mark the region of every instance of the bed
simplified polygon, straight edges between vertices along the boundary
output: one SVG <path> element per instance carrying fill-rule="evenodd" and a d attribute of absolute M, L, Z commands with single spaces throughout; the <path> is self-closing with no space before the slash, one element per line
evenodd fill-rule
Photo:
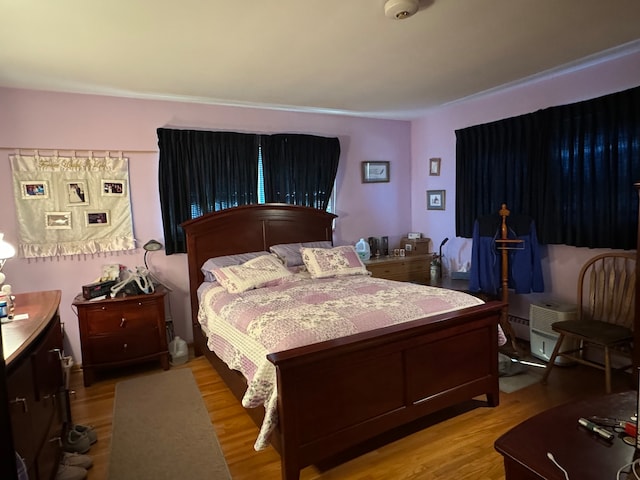
<path fill-rule="evenodd" d="M 488 406 L 498 406 L 498 323 L 504 303 L 493 301 L 449 312 L 268 354 L 268 361 L 273 365 L 277 386 L 277 425 L 268 439 L 281 456 L 282 478 L 286 480 L 298 479 L 300 471 L 305 466 L 319 463 L 366 441 L 439 410 L 484 395 Z M 198 289 L 205 279 L 200 267 L 213 257 L 266 250 L 273 245 L 301 242 L 331 241 L 334 215 L 313 208 L 276 204 L 237 207 L 205 215 L 182 224 L 186 235 L 194 344 L 196 355 L 204 354 L 241 402 L 247 388 L 247 379 L 236 370 L 232 370 L 210 349 L 198 317 L 199 307 Z M 265 409 L 249 408 L 247 412 L 260 428 L 263 424 Z"/>

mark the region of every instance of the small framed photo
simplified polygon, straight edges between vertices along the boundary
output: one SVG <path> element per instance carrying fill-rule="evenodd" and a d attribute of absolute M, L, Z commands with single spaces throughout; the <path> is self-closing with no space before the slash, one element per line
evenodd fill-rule
<path fill-rule="evenodd" d="M 366 161 L 362 163 L 362 183 L 373 183 L 390 182 L 390 161 Z"/>
<path fill-rule="evenodd" d="M 441 160 L 441 158 L 430 158 L 429 161 L 429 175 L 432 176 L 440 176 Z"/>
<path fill-rule="evenodd" d="M 106 226 L 110 225 L 110 213 L 107 209 L 102 211 L 91 211 L 86 213 L 86 223 L 87 227 L 99 227 Z"/>
<path fill-rule="evenodd" d="M 35 181 L 22 181 L 21 185 L 22 199 L 43 199 L 49 197 L 49 189 L 47 181 L 33 180 Z"/>
<path fill-rule="evenodd" d="M 71 229 L 71 212 L 45 212 L 45 229 Z"/>
<path fill-rule="evenodd" d="M 427 196 L 427 210 L 445 210 L 445 203 L 446 199 L 445 197 L 446 193 L 445 190 L 429 190 L 426 192 Z"/>
<path fill-rule="evenodd" d="M 102 192 L 102 196 L 126 196 L 126 184 L 125 180 L 107 180 L 103 179 L 101 182 Z"/>
<path fill-rule="evenodd" d="M 85 181 L 81 180 L 72 180 L 64 183 L 67 206 L 85 206 L 89 204 L 89 200 L 88 193 L 86 186 Z"/>

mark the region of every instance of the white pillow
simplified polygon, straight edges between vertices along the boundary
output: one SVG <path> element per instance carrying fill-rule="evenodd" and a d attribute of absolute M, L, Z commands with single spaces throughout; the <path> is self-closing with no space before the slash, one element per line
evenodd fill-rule
<path fill-rule="evenodd" d="M 270 254 L 259 256 L 240 265 L 236 265 L 215 269 L 213 272 L 216 279 L 229 293 L 239 293 L 264 286 L 273 282 L 293 275 L 282 263 L 275 255 Z"/>
<path fill-rule="evenodd" d="M 347 245 L 329 249 L 315 248 L 302 248 L 301 251 L 304 263 L 312 278 L 322 278 L 347 275 L 370 275 L 353 246 Z"/>

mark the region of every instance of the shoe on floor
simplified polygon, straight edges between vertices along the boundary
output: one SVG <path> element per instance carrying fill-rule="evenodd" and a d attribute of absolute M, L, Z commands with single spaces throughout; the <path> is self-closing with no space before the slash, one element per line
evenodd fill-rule
<path fill-rule="evenodd" d="M 80 433 L 74 429 L 70 429 L 65 440 L 63 443 L 63 450 L 66 452 L 74 452 L 78 453 L 83 454 L 89 451 L 90 447 L 90 441 L 88 435 L 85 433 Z"/>
<path fill-rule="evenodd" d="M 78 425 L 78 424 L 73 426 L 73 430 L 75 430 L 80 433 L 85 433 L 89 438 L 90 444 L 92 445 L 97 442 L 97 434 L 93 426 Z"/>
<path fill-rule="evenodd" d="M 55 480 L 82 480 L 86 478 L 88 473 L 86 469 L 78 466 L 64 465 L 60 464 L 58 468 L 55 478 Z"/>
<path fill-rule="evenodd" d="M 93 464 L 92 458 L 90 456 L 77 453 L 73 452 L 64 452 L 60 461 L 60 465 L 77 466 L 81 467 L 85 469 L 90 469 Z"/>

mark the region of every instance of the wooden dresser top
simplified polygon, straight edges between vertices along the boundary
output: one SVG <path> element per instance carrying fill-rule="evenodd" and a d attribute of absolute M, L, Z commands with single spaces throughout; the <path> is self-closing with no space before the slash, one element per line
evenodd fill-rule
<path fill-rule="evenodd" d="M 2 324 L 2 342 L 4 357 L 7 367 L 14 360 L 20 356 L 27 346 L 45 330 L 51 319 L 56 315 L 61 299 L 61 291 L 57 290 L 34 292 L 16 294 L 14 315 L 28 314 L 28 319 L 10 321 Z"/>

